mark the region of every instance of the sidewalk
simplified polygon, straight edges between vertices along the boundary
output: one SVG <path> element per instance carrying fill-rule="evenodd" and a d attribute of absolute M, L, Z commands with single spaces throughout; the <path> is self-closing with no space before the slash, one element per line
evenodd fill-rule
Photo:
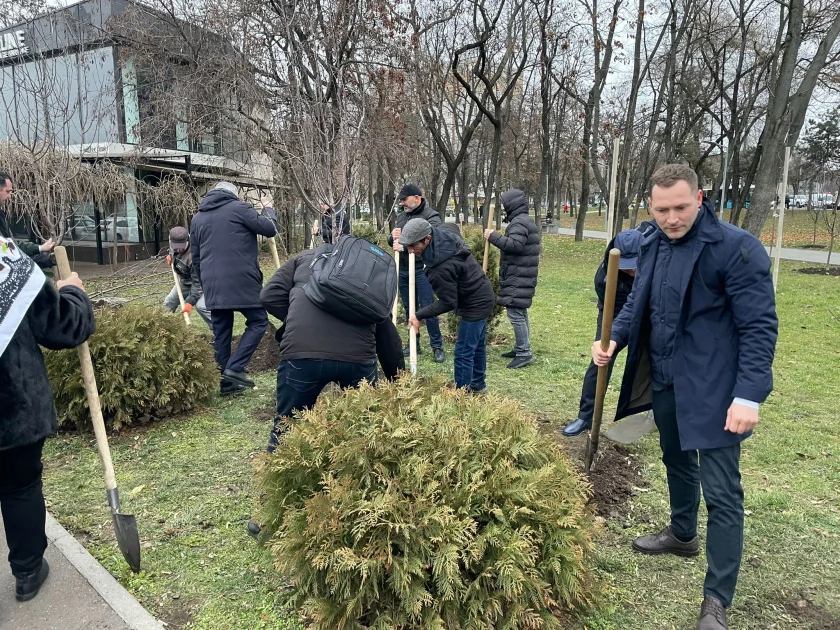
<path fill-rule="evenodd" d="M 817 264 L 825 264 L 828 257 L 827 252 L 788 248 L 781 248 L 781 258 L 787 260 L 812 263 Z M 575 231 L 571 229 L 554 226 L 548 226 L 548 230 L 544 229 L 544 233 L 574 236 Z M 594 239 L 606 240 L 606 232 L 600 231 L 584 230 L 584 237 Z M 831 256 L 831 264 L 836 265 L 840 265 L 840 253 L 834 252 Z M 765 247 L 769 254 L 771 251 L 770 247 Z M 775 257 L 771 252 L 771 257 Z"/>
<path fill-rule="evenodd" d="M 0 629 L 29 630 L 163 630 L 164 626 L 153 617 L 65 530 L 48 513 L 46 530 L 49 543 L 45 556 L 50 567 L 50 573 L 36 598 L 22 604 L 15 600 L 15 582 L 7 562 L 8 550 L 0 517 L 0 557 L 3 565 L 0 569 Z"/>

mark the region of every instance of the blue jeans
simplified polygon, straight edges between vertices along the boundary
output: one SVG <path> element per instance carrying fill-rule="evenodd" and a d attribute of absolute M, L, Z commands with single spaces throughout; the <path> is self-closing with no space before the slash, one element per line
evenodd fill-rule
<path fill-rule="evenodd" d="M 331 382 L 337 382 L 342 388 L 357 387 L 364 379 L 374 385 L 377 381 L 377 364 L 375 359 L 365 363 L 356 363 L 343 361 L 320 359 L 281 360 L 277 370 L 276 415 L 267 450 L 270 454 L 277 448 L 279 436 L 288 428 L 287 419 L 291 417 L 294 410 L 302 411 L 311 408 L 316 403 L 318 396 L 324 387 Z"/>
<path fill-rule="evenodd" d="M 485 378 L 486 372 L 486 342 L 487 324 L 486 320 L 471 322 L 462 320 L 459 325 L 457 339 L 454 350 L 454 375 L 456 387 L 460 388 L 468 386 L 475 390 L 483 390 L 486 386 Z"/>
<path fill-rule="evenodd" d="M 696 536 L 701 490 L 707 507 L 706 557 L 708 566 L 704 586 L 704 594 L 717 598 L 727 607 L 731 605 L 739 573 L 743 546 L 744 524 L 744 495 L 739 467 L 740 444 L 715 449 L 683 451 L 680 442 L 674 388 L 653 387 L 653 409 L 655 422 L 659 431 L 662 460 L 666 468 L 671 511 L 671 526 L 675 536 L 687 540 Z"/>
<path fill-rule="evenodd" d="M 213 342 L 216 361 L 221 372 L 227 369 L 237 372 L 244 371 L 262 339 L 264 334 L 268 327 L 268 316 L 265 310 L 261 308 L 251 308 L 249 309 L 223 309 L 211 311 L 211 321 L 214 338 Z M 246 319 L 246 328 L 239 341 L 236 351 L 231 355 L 231 345 L 235 311 L 242 313 Z"/>
<path fill-rule="evenodd" d="M 415 270 L 416 309 L 418 310 L 430 304 L 434 301 L 434 295 L 433 290 L 424 270 L 421 268 Z M 438 318 L 430 318 L 424 320 L 430 339 L 431 348 L 443 348 L 443 343 Z M 399 289 L 406 316 L 408 320 L 409 292 L 409 279 L 408 270 L 401 269 L 399 275 Z M 417 341 L 419 345 L 420 338 L 418 333 Z"/>

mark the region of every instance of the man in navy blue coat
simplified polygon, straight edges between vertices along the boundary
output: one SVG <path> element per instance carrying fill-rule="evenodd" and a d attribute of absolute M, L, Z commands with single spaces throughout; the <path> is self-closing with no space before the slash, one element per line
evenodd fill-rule
<path fill-rule="evenodd" d="M 215 357 L 221 373 L 220 393 L 225 396 L 255 385 L 244 371 L 268 327 L 268 317 L 259 299 L 264 277 L 259 267 L 257 235 L 273 238 L 277 230 L 276 214 L 269 208 L 264 208 L 262 216 L 249 204 L 239 200 L 236 187 L 229 182 L 220 182 L 202 201 L 190 227 L 190 241 L 192 252 L 192 263 L 198 274 L 204 293 L 206 308 L 210 310 L 214 341 Z M 246 317 L 246 327 L 235 352 L 231 355 L 231 346 L 234 315 L 238 311 Z"/>
<path fill-rule="evenodd" d="M 758 408 L 773 388 L 772 368 L 778 327 L 769 258 L 762 244 L 748 232 L 718 220 L 710 203 L 703 199 L 696 174 L 688 166 L 673 164 L 659 168 L 651 179 L 650 209 L 659 229 L 645 238 L 640 250 L 635 283 L 624 309 L 614 322 L 609 350 L 603 353 L 598 342 L 592 345 L 593 362 L 606 366 L 615 350 L 628 346 L 627 363 L 619 399 L 617 419 L 652 407 L 659 434 L 668 481 L 671 510 L 670 524 L 659 533 L 634 540 L 634 550 L 648 554 L 698 555 L 697 522 L 701 487 L 708 510 L 706 553 L 708 564 L 698 630 L 727 630 L 726 611 L 734 595 L 742 555 L 744 522 L 743 495 L 739 466 L 740 443 L 749 436 L 759 420 Z"/>

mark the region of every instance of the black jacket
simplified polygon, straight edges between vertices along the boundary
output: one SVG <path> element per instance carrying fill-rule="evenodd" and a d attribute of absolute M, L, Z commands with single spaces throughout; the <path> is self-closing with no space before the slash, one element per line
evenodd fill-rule
<path fill-rule="evenodd" d="M 280 345 L 280 358 L 284 360 L 305 359 L 325 359 L 359 363 L 371 361 L 378 358 L 386 378 L 394 378 L 399 370 L 405 369 L 405 361 L 402 352 L 402 343 L 396 328 L 390 320 L 378 325 L 358 325 L 346 322 L 321 309 L 311 302 L 305 294 L 303 287 L 311 277 L 310 265 L 315 255 L 315 250 L 304 250 L 287 261 L 272 277 L 261 293 L 261 302 L 266 311 L 284 323 L 277 333 L 277 340 Z"/>
<path fill-rule="evenodd" d="M 335 242 L 340 235 L 350 235 L 350 226 L 348 218 L 345 211 L 340 208 L 332 212 L 321 214 L 321 225 L 320 234 L 323 242 L 331 244 Z"/>
<path fill-rule="evenodd" d="M 428 206 L 424 197 L 419 207 L 412 212 L 404 211 L 397 215 L 395 227 L 402 229 L 409 220 L 415 218 L 422 218 L 429 222 L 432 227 L 440 225 L 443 223 L 438 212 Z M 405 248 L 400 254 L 400 269 L 407 273 L 408 267 L 408 254 Z M 389 246 L 393 247 L 393 237 L 389 233 L 387 240 Z M 418 264 L 418 270 L 423 268 Z"/>
<path fill-rule="evenodd" d="M 489 280 L 467 246 L 461 238 L 443 227 L 432 227 L 432 239 L 421 257 L 426 267 L 426 274 L 438 299 L 415 313 L 419 320 L 429 319 L 451 311 L 466 321 L 478 321 L 491 318 L 495 305 L 495 296 Z"/>
<path fill-rule="evenodd" d="M 0 450 L 28 445 L 48 437 L 57 427 L 52 391 L 39 345 L 54 350 L 73 348 L 87 340 L 94 331 L 95 325 L 92 306 L 87 295 L 76 287 L 65 287 L 58 291 L 48 279 L 27 312 L 0 358 Z"/>
<path fill-rule="evenodd" d="M 504 235 L 494 231 L 488 241 L 501 250 L 500 269 L 500 287 L 498 300 L 499 305 L 525 310 L 531 306 L 536 287 L 541 246 L 541 234 L 540 230 L 528 213 L 528 202 L 523 192 L 515 189 L 503 193 L 501 198 L 505 213 L 505 220 L 508 224 Z"/>
<path fill-rule="evenodd" d="M 190 247 L 192 251 L 192 262 L 198 273 L 205 297 L 206 307 L 210 310 L 260 308 L 260 292 L 262 288 L 263 276 L 258 264 L 258 247 L 256 235 L 273 237 L 277 230 L 276 222 L 268 217 L 259 215 L 252 206 L 243 202 L 227 191 L 213 190 L 205 196 L 200 205 L 198 213 L 193 217 L 190 229 Z"/>
<path fill-rule="evenodd" d="M 175 271 L 181 282 L 182 286 L 188 289 L 188 294 L 183 297 L 185 302 L 195 306 L 202 293 L 199 273 L 197 267 L 193 264 L 192 257 L 192 251 L 188 248 L 185 252 L 177 253 L 170 248 L 169 252 L 173 262 Z"/>

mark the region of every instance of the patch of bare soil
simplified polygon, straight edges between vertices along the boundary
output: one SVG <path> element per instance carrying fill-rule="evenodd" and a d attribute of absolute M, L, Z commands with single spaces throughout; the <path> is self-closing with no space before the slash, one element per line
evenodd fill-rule
<path fill-rule="evenodd" d="M 785 609 L 794 617 L 813 630 L 840 630 L 840 619 L 834 616 L 822 606 L 814 602 L 808 592 L 801 592 L 801 593 L 788 597 L 783 598 Z"/>
<path fill-rule="evenodd" d="M 641 474 L 642 467 L 636 454 L 623 445 L 612 442 L 602 436 L 589 479 L 593 487 L 593 495 L 590 501 L 597 515 L 611 519 L 623 519 L 631 513 L 627 502 L 647 485 Z M 558 438 L 570 456 L 582 464 L 585 458 L 587 434 L 585 433 L 573 438 L 563 437 L 558 431 Z"/>
<path fill-rule="evenodd" d="M 810 275 L 822 275 L 836 277 L 840 277 L 840 267 L 836 266 L 832 266 L 828 268 L 822 267 L 812 267 L 796 270 L 800 273 Z"/>
<path fill-rule="evenodd" d="M 257 349 L 249 362 L 248 369 L 249 373 L 256 373 L 272 371 L 276 370 L 280 360 L 279 346 L 275 339 L 276 328 L 269 322 L 268 328 L 265 333 Z M 240 341 L 240 335 L 233 338 L 232 347 L 234 352 Z"/>

